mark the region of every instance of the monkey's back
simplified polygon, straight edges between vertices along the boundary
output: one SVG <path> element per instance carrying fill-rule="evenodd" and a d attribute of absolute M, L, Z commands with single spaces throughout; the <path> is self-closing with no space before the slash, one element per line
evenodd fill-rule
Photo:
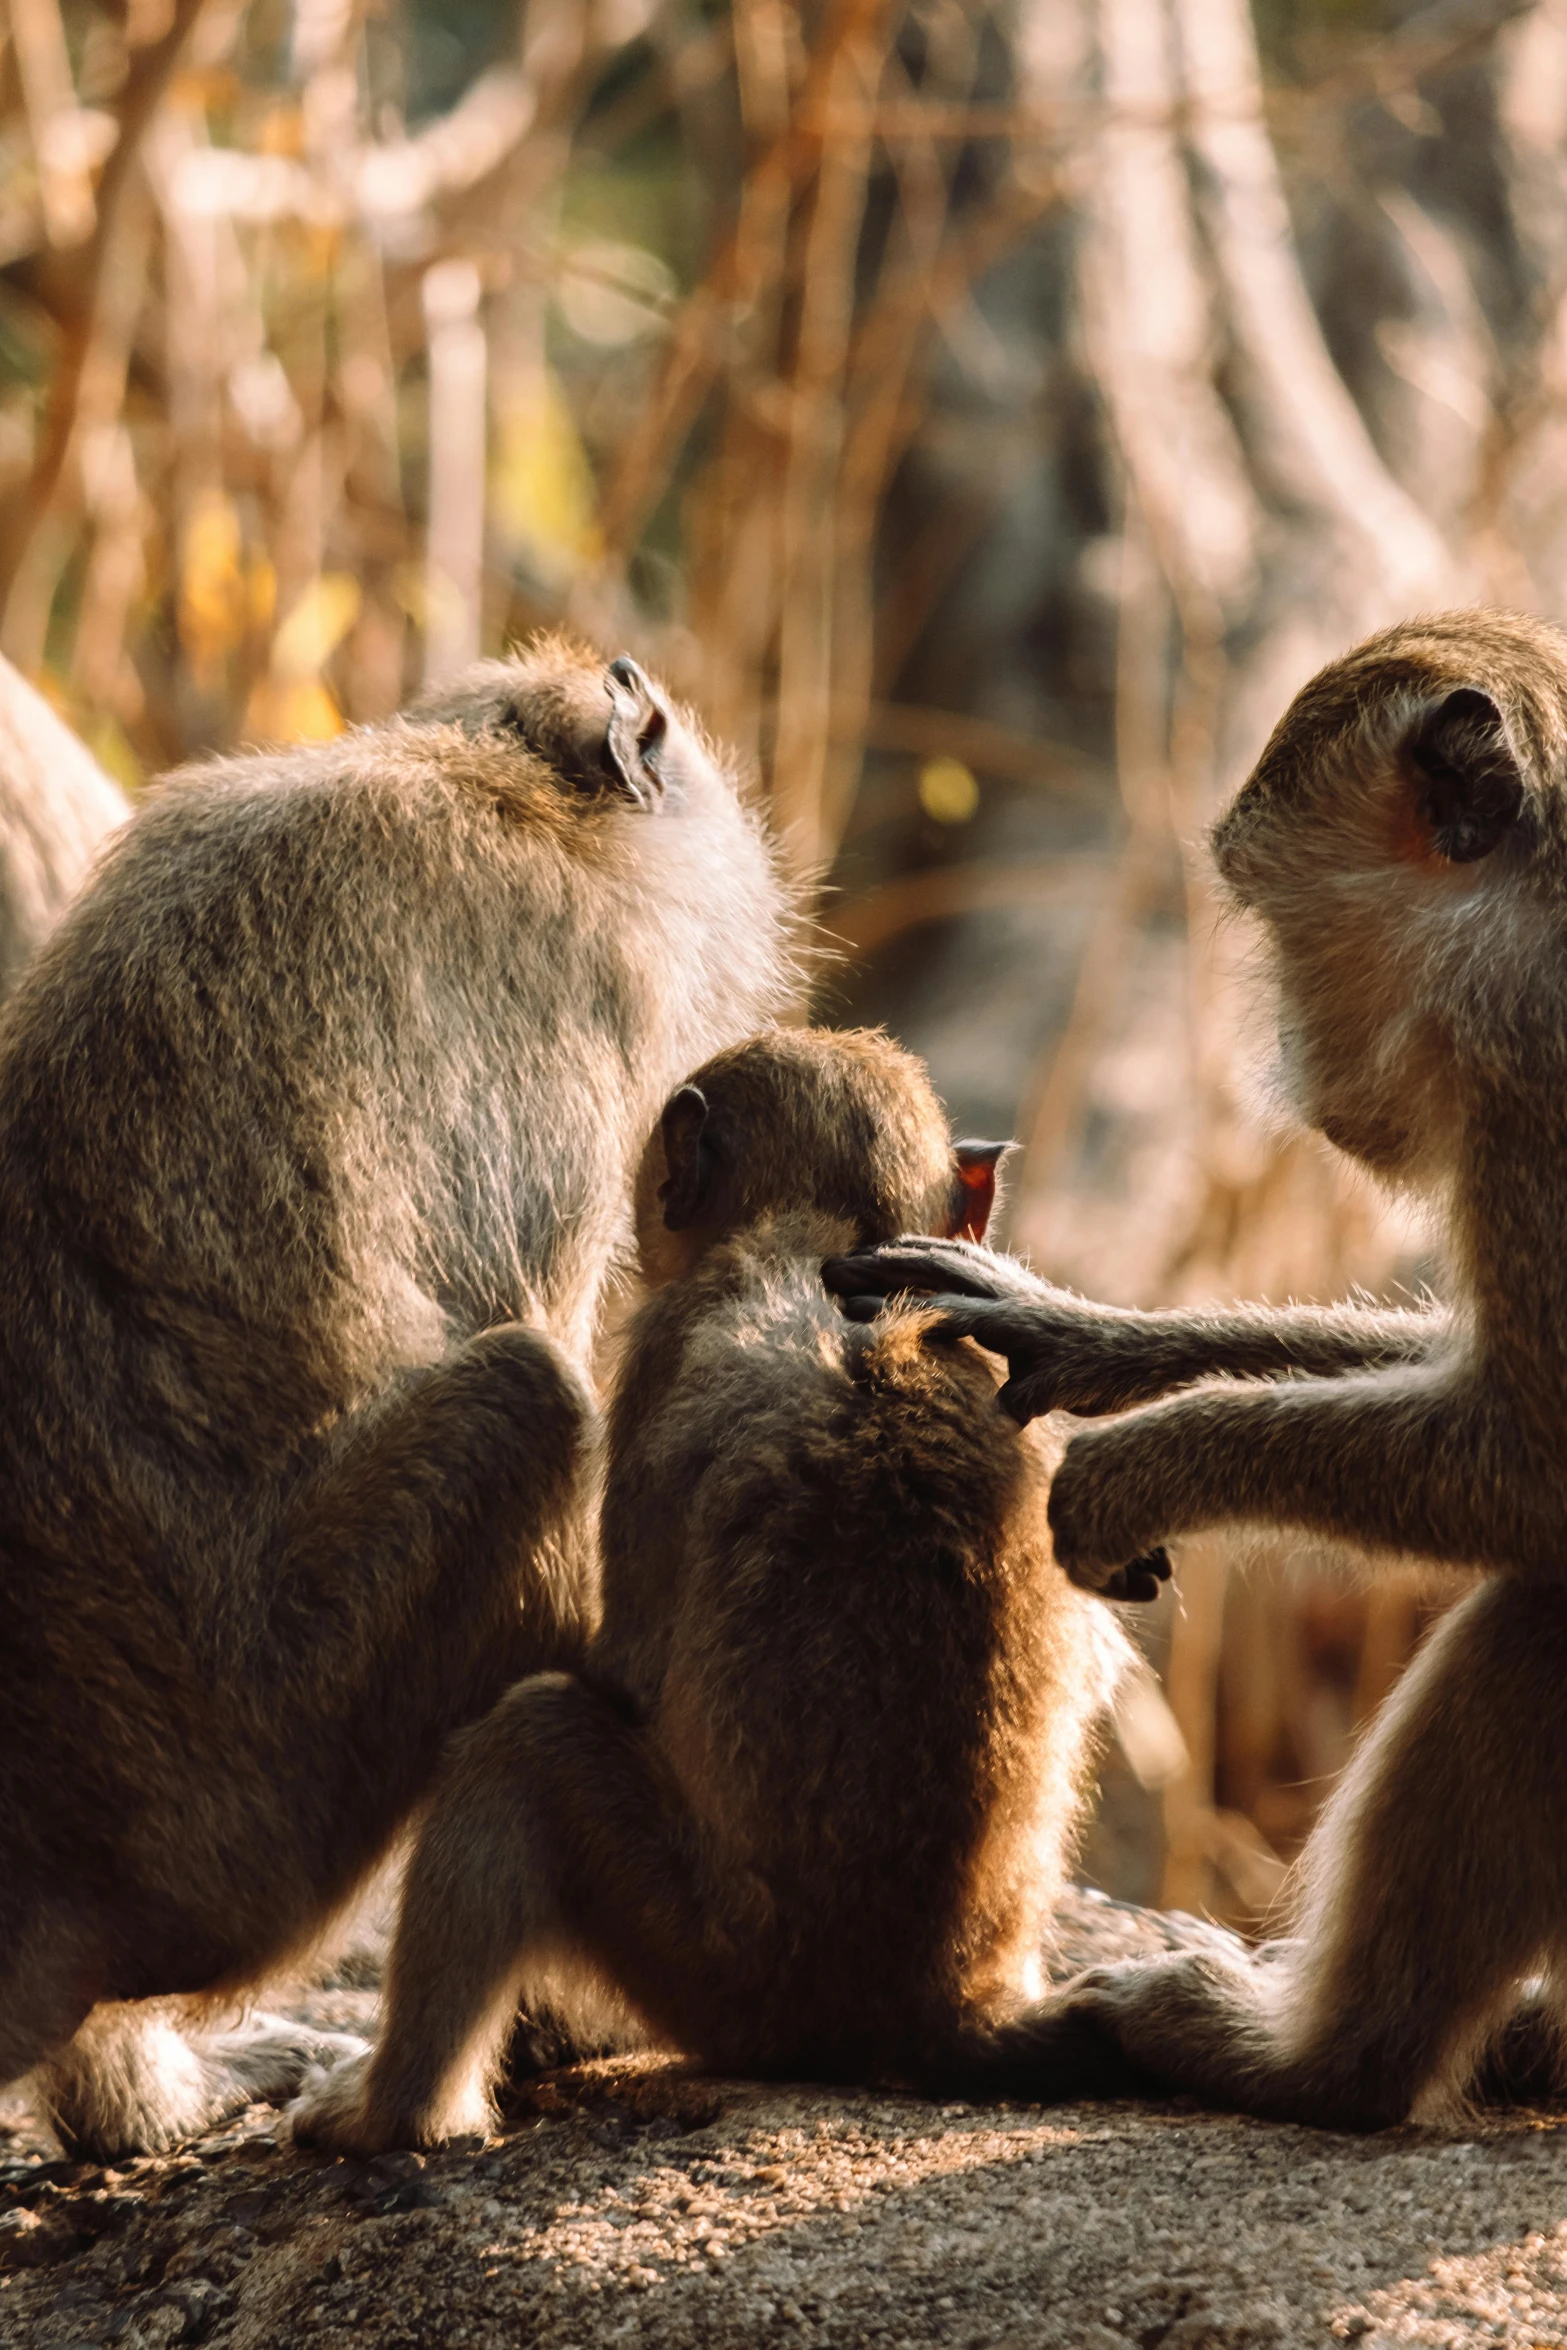
<path fill-rule="evenodd" d="M 779 981 L 781 900 L 760 836 L 717 779 L 696 815 L 653 821 L 557 806 L 515 746 L 426 726 L 221 765 L 169 786 L 141 811 L 0 1015 L 0 1614 L 0 1810 L 21 1824 L 53 1751 L 84 1820 L 169 1785 L 204 1803 L 201 1757 L 242 1743 L 255 1654 L 272 1643 L 269 1547 L 295 1496 L 357 1422 L 490 1322 L 528 1318 L 583 1347 L 603 1272 L 626 1235 L 628 1160 L 674 1074 L 771 1003 Z M 287 1691 L 272 1692 L 268 1735 L 284 1735 Z"/>
<path fill-rule="evenodd" d="M 617 1512 L 649 1506 L 643 1463 L 661 1457 L 664 1638 L 638 1627 L 656 1732 L 695 1817 L 698 1854 L 747 1991 L 701 2052 L 713 2062 L 848 2075 L 915 2064 L 964 2015 L 1025 1990 L 1075 1821 L 1084 1724 L 1113 1686 L 1122 1639 L 1102 1606 L 1074 1590 L 1053 1566 L 1044 1514 L 1050 1463 L 1038 1433 L 1020 1431 L 995 1406 L 995 1376 L 975 1349 L 929 1342 L 925 1315 L 895 1311 L 870 1330 L 842 1321 L 820 1288 L 817 1261 L 723 1247 L 689 1285 L 708 1300 L 672 1302 L 660 1333 L 658 1300 L 642 1333 L 642 1411 L 662 1392 L 636 1448 L 613 1454 L 605 1517 L 606 1655 L 622 1654 Z"/>

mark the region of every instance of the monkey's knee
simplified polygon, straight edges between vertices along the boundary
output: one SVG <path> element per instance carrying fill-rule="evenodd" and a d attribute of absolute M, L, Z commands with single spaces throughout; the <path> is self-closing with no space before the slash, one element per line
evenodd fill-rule
<path fill-rule="evenodd" d="M 473 1498 L 491 1512 L 498 1502 L 524 1508 L 528 1520 L 561 1511 L 573 1500 L 583 1443 L 595 1416 L 591 1395 L 563 1351 L 546 1334 L 521 1324 L 506 1324 L 479 1334 L 413 1399 L 406 1439 L 413 1466 L 427 1466 L 451 1486 L 477 1479 Z"/>

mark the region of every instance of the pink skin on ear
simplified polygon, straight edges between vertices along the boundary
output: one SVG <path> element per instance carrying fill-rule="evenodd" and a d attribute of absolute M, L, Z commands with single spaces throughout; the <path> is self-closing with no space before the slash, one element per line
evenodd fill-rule
<path fill-rule="evenodd" d="M 957 1189 L 953 1217 L 945 1237 L 982 1242 L 995 1201 L 997 1170 L 1000 1159 L 1016 1145 L 1009 1141 L 996 1142 L 968 1140 L 955 1143 L 953 1153 L 957 1176 Z"/>

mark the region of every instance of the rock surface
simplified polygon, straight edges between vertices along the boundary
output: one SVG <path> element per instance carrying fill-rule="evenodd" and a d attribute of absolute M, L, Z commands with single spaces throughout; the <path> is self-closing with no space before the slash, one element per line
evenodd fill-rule
<path fill-rule="evenodd" d="M 534 2083 L 498 2142 L 362 2164 L 297 2154 L 264 2108 L 178 2154 L 106 2170 L 64 2163 L 20 2136 L 0 2143 L 0 2344 L 14 2350 L 214 2343 L 226 2350 L 446 2350 L 573 2350 L 620 2342 L 662 2350 L 953 2345 L 1000 2350 L 1236 2350 L 1308 2343 L 1567 2345 L 1567 2118 L 1512 2112 L 1466 2134 L 1408 2130 L 1360 2140 L 1149 2105 L 985 2108 L 708 2079 L 660 2058 L 590 2065 Z M 1213 1929 L 1080 1900 L 1063 1936 L 1062 1963 L 1208 1937 Z M 339 1989 L 308 2003 L 318 2021 L 365 2022 L 374 1995 Z"/>

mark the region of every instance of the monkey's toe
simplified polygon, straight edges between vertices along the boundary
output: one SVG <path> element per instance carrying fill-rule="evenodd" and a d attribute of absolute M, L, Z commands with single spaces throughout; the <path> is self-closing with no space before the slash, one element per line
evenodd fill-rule
<path fill-rule="evenodd" d="M 316 2070 L 309 2075 L 297 2100 L 287 2109 L 286 2126 L 296 2145 L 320 2151 L 366 2157 L 388 2150 L 396 2141 L 372 2125 L 367 2103 L 367 2081 L 373 2055 L 368 2050 L 328 2071 Z"/>

